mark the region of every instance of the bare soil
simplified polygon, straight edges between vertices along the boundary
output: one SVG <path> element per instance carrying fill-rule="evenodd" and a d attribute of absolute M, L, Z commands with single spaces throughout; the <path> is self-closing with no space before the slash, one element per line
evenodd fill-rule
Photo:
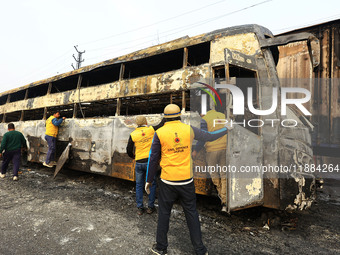
<path fill-rule="evenodd" d="M 33 164 L 22 169 L 18 182 L 13 182 L 9 175 L 4 179 L 0 179 L 0 255 L 25 254 L 149 254 L 148 248 L 154 243 L 157 221 L 157 213 L 138 216 L 135 203 L 135 190 L 134 183 L 113 178 L 63 169 L 54 180 L 53 177 L 54 170 L 43 168 L 39 165 Z M 324 192 L 319 194 L 318 202 L 309 210 L 290 214 L 260 207 L 235 212 L 230 215 L 220 213 L 217 198 L 198 196 L 198 205 L 204 242 L 211 254 L 340 254 L 340 203 L 338 189 L 340 185 L 340 180 L 326 180 Z M 170 224 L 168 254 L 194 254 L 192 248 L 184 215 L 180 206 L 175 204 Z M 263 228 L 265 223 L 269 224 L 269 231 Z"/>

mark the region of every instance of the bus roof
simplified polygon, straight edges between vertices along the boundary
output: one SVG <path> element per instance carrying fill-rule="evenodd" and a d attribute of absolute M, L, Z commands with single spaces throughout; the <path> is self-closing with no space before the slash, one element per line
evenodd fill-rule
<path fill-rule="evenodd" d="M 199 35 L 192 37 L 186 36 L 167 42 L 136 51 L 122 56 L 110 59 L 94 64 L 90 65 L 68 72 L 61 74 L 45 79 L 33 82 L 23 86 L 16 88 L 0 93 L 0 97 L 9 94 L 32 87 L 37 86 L 43 84 L 47 84 L 68 77 L 88 72 L 92 70 L 115 64 L 118 64 L 140 59 L 163 53 L 182 48 L 193 45 L 210 41 L 223 36 L 228 36 L 238 34 L 252 33 L 256 33 L 258 37 L 262 38 L 269 37 L 273 37 L 271 31 L 264 27 L 254 24 L 245 25 L 237 26 L 215 30 L 211 32 Z"/>

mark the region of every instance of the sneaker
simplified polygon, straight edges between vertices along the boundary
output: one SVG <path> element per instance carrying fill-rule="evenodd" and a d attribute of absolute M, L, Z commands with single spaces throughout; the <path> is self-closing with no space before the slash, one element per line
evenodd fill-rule
<path fill-rule="evenodd" d="M 43 162 L 43 166 L 45 166 L 51 168 L 54 166 L 50 164 L 48 164 L 45 162 Z"/>
<path fill-rule="evenodd" d="M 14 176 L 13 179 L 13 181 L 18 181 L 18 177 L 16 176 Z"/>
<path fill-rule="evenodd" d="M 50 165 L 55 166 L 57 165 L 57 162 L 56 161 L 52 161 L 51 160 Z"/>
<path fill-rule="evenodd" d="M 142 215 L 144 212 L 144 208 L 140 207 L 142 208 L 138 208 L 137 214 L 140 215 Z"/>
<path fill-rule="evenodd" d="M 6 174 L 0 174 L 0 178 L 5 178 Z"/>
<path fill-rule="evenodd" d="M 156 244 L 155 243 L 151 249 L 150 247 L 150 252 L 151 250 L 152 254 L 162 255 L 166 255 L 167 253 L 167 249 L 163 250 L 160 250 L 156 248 Z"/>
<path fill-rule="evenodd" d="M 151 214 L 155 211 L 155 207 L 148 207 L 146 211 L 147 214 Z"/>
<path fill-rule="evenodd" d="M 223 212 L 227 212 L 227 208 L 226 205 L 223 204 L 222 207 L 221 211 Z"/>

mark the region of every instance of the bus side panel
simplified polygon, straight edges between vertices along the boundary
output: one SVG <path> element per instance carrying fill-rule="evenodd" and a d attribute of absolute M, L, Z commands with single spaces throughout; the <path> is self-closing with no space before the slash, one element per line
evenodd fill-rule
<path fill-rule="evenodd" d="M 72 145 L 70 152 L 70 159 L 67 165 L 69 168 L 82 171 L 91 172 L 104 175 L 110 175 L 111 171 L 111 159 L 112 125 L 113 119 L 101 118 L 99 119 L 74 119 L 66 120 L 60 129 L 58 139 L 59 142 L 63 142 L 65 146 L 69 141 Z"/>
<path fill-rule="evenodd" d="M 115 117 L 113 124 L 113 129 L 112 138 L 113 136 L 111 147 L 112 145 L 112 167 L 111 176 L 132 181 L 136 180 L 135 179 L 134 162 L 126 153 L 126 148 L 127 144 L 130 134 L 135 128 L 127 126 L 133 124 L 132 119 L 133 118 Z"/>

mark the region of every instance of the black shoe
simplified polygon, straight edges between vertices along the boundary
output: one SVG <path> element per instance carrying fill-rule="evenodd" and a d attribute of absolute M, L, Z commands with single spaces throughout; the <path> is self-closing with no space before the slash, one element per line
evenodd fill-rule
<path fill-rule="evenodd" d="M 150 252 L 151 250 L 152 254 L 162 255 L 166 255 L 167 253 L 167 249 L 163 250 L 160 250 L 155 247 L 157 246 L 155 243 L 151 249 L 150 247 Z"/>
<path fill-rule="evenodd" d="M 144 209 L 145 208 L 142 207 L 138 208 L 137 214 L 140 215 L 142 215 L 144 213 Z"/>
<path fill-rule="evenodd" d="M 146 211 L 147 214 L 151 214 L 155 211 L 155 207 L 148 207 Z"/>

